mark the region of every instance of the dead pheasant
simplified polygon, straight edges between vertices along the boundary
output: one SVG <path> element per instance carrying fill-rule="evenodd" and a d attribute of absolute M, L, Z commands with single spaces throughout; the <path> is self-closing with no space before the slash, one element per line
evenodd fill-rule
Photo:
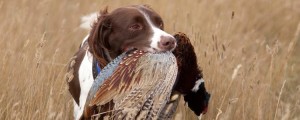
<path fill-rule="evenodd" d="M 198 115 L 203 112 L 207 108 L 209 96 L 205 89 L 202 77 L 202 73 L 197 64 L 197 58 L 194 49 L 189 40 L 183 33 L 179 33 L 174 36 L 178 41 L 178 46 L 173 53 L 174 55 L 170 52 L 153 54 L 138 50 L 134 50 L 124 53 L 115 59 L 102 70 L 100 74 L 96 79 L 90 91 L 87 103 L 84 115 L 84 119 L 163 119 L 172 119 L 178 104 L 178 93 L 183 94 L 190 108 Z"/>

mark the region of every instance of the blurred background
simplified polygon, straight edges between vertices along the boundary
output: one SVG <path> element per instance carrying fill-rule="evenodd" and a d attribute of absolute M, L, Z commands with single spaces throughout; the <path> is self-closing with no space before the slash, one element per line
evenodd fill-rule
<path fill-rule="evenodd" d="M 65 80 L 66 66 L 71 57 L 77 50 L 83 38 L 88 34 L 87 30 L 79 28 L 81 17 L 90 13 L 99 11 L 108 5 L 109 11 L 119 7 L 134 4 L 148 4 L 161 15 L 165 23 L 166 31 L 170 33 L 183 32 L 189 36 L 195 48 L 200 66 L 203 70 L 206 88 L 212 95 L 208 111 L 201 119 L 206 120 L 300 120 L 300 113 L 300 6 L 300 0 L 294 0 L 188 0 L 161 0 L 157 1 L 143 0 L 80 0 L 0 0 L 0 103 L 0 120 L 23 119 L 73 119 L 73 104 Z M 182 101 L 175 119 L 182 120 L 198 119 L 186 107 Z"/>

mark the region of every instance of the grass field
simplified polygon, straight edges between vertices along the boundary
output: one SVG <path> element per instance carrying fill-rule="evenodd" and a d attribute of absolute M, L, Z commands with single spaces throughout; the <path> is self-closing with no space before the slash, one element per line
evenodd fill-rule
<path fill-rule="evenodd" d="M 88 31 L 79 28 L 81 16 L 97 11 L 107 6 L 112 10 L 118 7 L 133 4 L 148 4 L 163 17 L 168 33 L 184 32 L 191 38 L 198 56 L 198 62 L 203 69 L 207 89 L 212 95 L 208 112 L 202 119 L 207 120 L 300 120 L 300 13 L 300 1 L 296 0 L 197 0 L 179 0 L 175 1 L 167 0 L 154 1 L 146 0 L 95 0 L 91 1 L 65 0 L 0 0 L 0 7 L 0 106 L 0 120 L 7 120 L 23 119 L 28 120 L 56 119 L 60 120 L 72 119 L 72 101 L 67 89 L 65 79 L 66 65 L 70 58 L 74 54 L 82 40 Z M 181 103 L 176 119 L 180 120 L 184 119 L 188 120 L 195 119 L 192 113 Z"/>

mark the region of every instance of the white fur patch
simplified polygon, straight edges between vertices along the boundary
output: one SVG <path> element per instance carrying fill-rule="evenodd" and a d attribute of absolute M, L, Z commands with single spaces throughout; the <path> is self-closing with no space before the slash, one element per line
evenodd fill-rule
<path fill-rule="evenodd" d="M 81 28 L 85 29 L 90 30 L 93 22 L 97 19 L 98 13 L 95 12 L 88 15 L 84 15 L 86 16 L 81 17 L 81 21 L 80 28 Z"/>
<path fill-rule="evenodd" d="M 77 104 L 73 98 L 73 104 L 74 110 L 73 108 L 74 112 L 73 110 L 74 119 L 77 120 L 80 118 L 77 118 L 78 113 L 80 110 L 80 108 Z"/>
<path fill-rule="evenodd" d="M 86 40 L 87 42 L 89 35 L 87 35 L 83 40 L 80 46 L 82 47 Z"/>
<path fill-rule="evenodd" d="M 153 34 L 151 38 L 151 45 L 150 43 L 151 48 L 153 48 L 159 51 L 162 51 L 158 46 L 159 41 L 161 40 L 161 36 L 166 36 L 173 37 L 173 36 L 160 29 L 153 25 L 153 24 L 148 15 L 144 12 L 140 10 L 139 10 L 144 16 L 147 22 L 151 28 L 153 32 Z"/>
<path fill-rule="evenodd" d="M 201 84 L 204 83 L 204 79 L 202 78 L 198 80 L 195 82 L 195 85 L 192 89 L 193 92 L 197 92 L 198 91 Z"/>
<path fill-rule="evenodd" d="M 90 89 L 94 81 L 92 69 L 92 62 L 93 58 L 90 52 L 88 51 L 86 51 L 86 53 L 81 64 L 78 72 L 79 74 L 79 80 L 81 92 L 80 93 L 79 102 L 79 106 L 76 105 L 78 104 L 74 104 L 74 116 L 76 120 L 77 120 L 81 117 L 83 113 L 86 100 Z"/>

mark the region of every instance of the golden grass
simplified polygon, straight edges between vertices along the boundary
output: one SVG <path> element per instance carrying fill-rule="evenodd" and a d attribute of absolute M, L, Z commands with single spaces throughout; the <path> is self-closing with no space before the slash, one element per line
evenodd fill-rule
<path fill-rule="evenodd" d="M 38 1 L 22 0 L 1 0 L 0 5 L 0 91 L 0 120 L 13 119 L 72 119 L 72 101 L 68 92 L 64 76 L 66 72 L 66 64 L 77 49 L 87 31 L 78 28 L 81 16 L 97 11 L 107 5 L 111 10 L 118 7 L 131 4 L 149 4 L 163 17 L 167 32 L 174 33 L 180 31 L 189 35 L 193 42 L 198 56 L 198 62 L 203 69 L 207 88 L 212 95 L 208 113 L 201 118 L 211 120 L 215 119 L 222 120 L 267 120 L 280 119 L 285 120 L 300 119 L 300 84 L 299 80 L 300 64 L 299 44 L 300 1 L 292 0 L 206 0 L 180 0 L 176 1 L 164 0 L 157 1 L 143 0 L 128 0 L 118 1 L 114 0 L 80 1 L 42 0 Z M 176 119 L 196 119 L 182 104 Z"/>

